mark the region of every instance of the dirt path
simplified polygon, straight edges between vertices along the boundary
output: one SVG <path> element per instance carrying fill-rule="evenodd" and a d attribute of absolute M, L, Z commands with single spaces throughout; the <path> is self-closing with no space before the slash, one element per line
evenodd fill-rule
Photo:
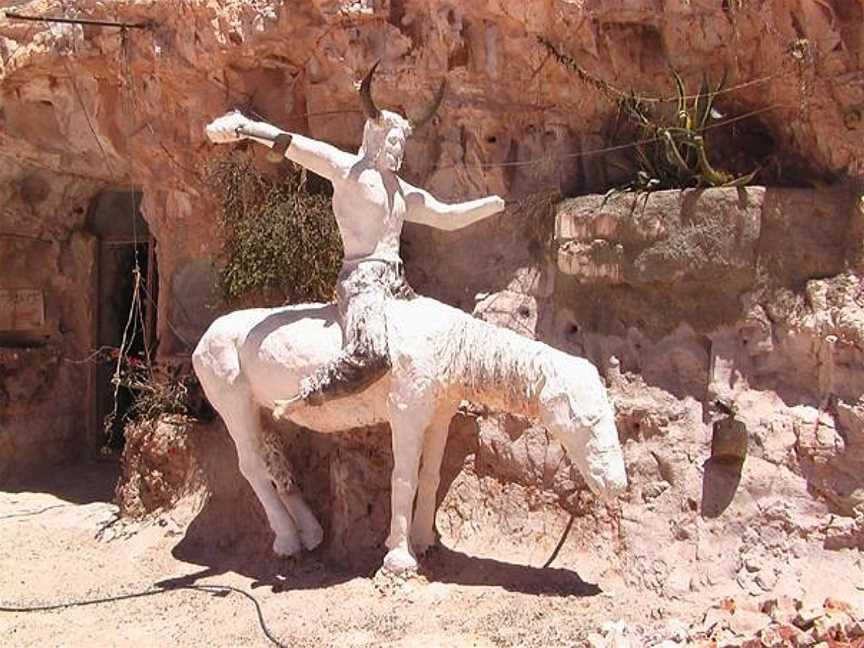
<path fill-rule="evenodd" d="M 612 615 L 617 602 L 574 572 L 562 569 L 541 570 L 491 559 L 472 558 L 443 548 L 426 561 L 435 583 L 421 577 L 400 585 L 369 576 L 335 573 L 314 562 L 291 563 L 287 561 L 237 565 L 234 569 L 183 562 L 171 554 L 184 535 L 184 527 L 169 515 L 136 525 L 117 520 L 117 509 L 110 501 L 113 476 L 105 465 L 60 472 L 47 484 L 24 486 L 0 494 L 0 605 L 17 607 L 108 597 L 182 585 L 218 585 L 235 587 L 254 596 L 272 635 L 286 646 L 433 646 L 568 645 L 584 638 L 587 632 Z M 177 589 L 163 593 L 95 605 L 29 613 L 0 612 L 0 635 L 7 646 L 268 646 L 251 601 L 241 595 Z"/>

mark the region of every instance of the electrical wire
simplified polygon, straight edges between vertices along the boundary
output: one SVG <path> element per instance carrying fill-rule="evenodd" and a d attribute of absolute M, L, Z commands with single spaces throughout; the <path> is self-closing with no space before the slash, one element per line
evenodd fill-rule
<path fill-rule="evenodd" d="M 633 99 L 645 103 L 676 103 L 681 100 L 700 99 L 701 94 L 664 97 L 654 97 L 638 95 L 634 92 L 626 92 L 597 77 L 586 70 L 570 56 L 560 51 L 547 39 L 538 36 L 538 40 L 561 65 L 573 70 L 585 81 L 601 90 L 618 96 L 622 98 Z M 777 77 L 776 73 L 754 79 L 711 92 L 716 95 L 733 92 L 748 87 L 765 83 Z"/>
<path fill-rule="evenodd" d="M 570 517 L 555 548 L 549 558 L 544 564 L 542 568 L 545 569 L 549 567 L 558 555 L 568 536 L 574 522 L 575 514 L 571 513 Z"/>
<path fill-rule="evenodd" d="M 48 244 L 61 243 L 62 241 L 58 239 L 51 239 L 33 235 L 5 232 L 0 232 L 0 239 L 5 238 L 10 238 L 36 241 Z"/>
<path fill-rule="evenodd" d="M 585 157 L 623 150 L 661 141 L 660 137 L 654 137 L 637 140 L 622 144 L 554 156 L 509 162 L 490 162 L 486 163 L 480 162 L 475 164 L 463 163 L 435 166 L 432 172 L 445 169 L 463 167 L 495 168 L 500 167 L 519 167 Z M 755 110 L 706 126 L 703 131 L 719 128 L 763 113 L 782 108 L 794 108 L 780 104 L 774 105 Z"/>
<path fill-rule="evenodd" d="M 87 124 L 91 134 L 96 142 L 101 153 L 106 166 L 109 172 L 110 176 L 116 180 L 116 175 L 108 157 L 107 153 L 93 125 L 74 77 L 70 69 L 66 57 L 62 53 L 58 52 L 58 56 L 60 57 L 66 71 L 76 97 L 83 112 Z"/>
<path fill-rule="evenodd" d="M 0 520 L 3 520 L 13 518 L 20 518 L 36 516 L 51 510 L 59 508 L 64 508 L 71 505 L 66 504 L 57 504 L 34 510 L 0 516 Z"/>
<path fill-rule="evenodd" d="M 199 591 L 214 594 L 227 594 L 234 593 L 244 596 L 254 605 L 259 626 L 264 635 L 271 643 L 279 648 L 287 648 L 287 645 L 279 641 L 272 633 L 267 626 L 260 603 L 253 595 L 237 587 L 226 585 L 176 585 L 176 586 L 152 588 L 147 590 L 91 599 L 85 599 L 60 603 L 52 603 L 39 605 L 19 606 L 0 605 L 0 612 L 17 613 L 28 613 L 59 610 L 78 607 L 82 607 L 146 597 L 182 590 Z"/>

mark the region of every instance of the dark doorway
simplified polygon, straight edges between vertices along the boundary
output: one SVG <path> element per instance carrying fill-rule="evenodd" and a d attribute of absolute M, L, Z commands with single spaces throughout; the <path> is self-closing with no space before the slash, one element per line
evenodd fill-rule
<path fill-rule="evenodd" d="M 91 435 L 94 445 L 116 451 L 123 447 L 123 426 L 135 395 L 126 385 L 114 386 L 119 350 L 124 349 L 124 364 L 122 374 L 126 375 L 129 364 L 140 365 L 152 360 L 155 349 L 156 292 L 158 283 L 155 255 L 155 243 L 139 210 L 141 193 L 136 191 L 106 191 L 95 197 L 88 215 L 88 229 L 99 238 L 95 324 L 96 347 L 101 350 L 94 374 L 93 430 Z"/>

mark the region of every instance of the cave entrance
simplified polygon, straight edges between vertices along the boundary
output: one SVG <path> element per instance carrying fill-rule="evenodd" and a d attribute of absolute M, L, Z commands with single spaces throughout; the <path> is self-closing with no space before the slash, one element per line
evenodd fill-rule
<path fill-rule="evenodd" d="M 122 345 L 127 351 L 126 356 L 132 364 L 140 364 L 153 359 L 155 343 L 156 305 L 158 281 L 155 253 L 155 242 L 140 211 L 141 192 L 112 190 L 100 193 L 92 201 L 88 215 L 88 230 L 98 238 L 95 287 L 94 339 L 99 350 L 92 374 L 93 386 L 93 401 L 90 406 L 89 438 L 93 448 L 121 449 L 124 441 L 123 426 L 135 394 L 127 385 L 121 385 L 116 391 L 112 381 L 116 371 L 118 351 Z M 140 273 L 140 284 L 136 295 L 136 266 Z M 128 364 L 124 363 L 123 376 L 127 375 Z"/>

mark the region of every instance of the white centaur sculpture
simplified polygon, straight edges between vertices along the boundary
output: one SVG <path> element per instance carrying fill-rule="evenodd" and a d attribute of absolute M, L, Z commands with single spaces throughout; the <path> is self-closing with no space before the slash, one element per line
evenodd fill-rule
<path fill-rule="evenodd" d="M 407 136 L 433 116 L 443 96 L 443 83 L 431 108 L 415 125 L 395 113 L 379 110 L 372 99 L 371 85 L 377 62 L 362 81 L 360 94 L 366 118 L 362 146 L 357 154 L 350 154 L 325 143 L 283 131 L 269 124 L 251 121 L 239 113 L 229 113 L 207 126 L 207 135 L 215 142 L 230 142 L 246 138 L 266 144 L 289 159 L 330 180 L 333 186 L 333 209 L 344 247 L 343 265 L 337 281 L 337 300 L 344 341 L 342 352 L 301 381 L 295 397 L 278 402 L 273 415 L 279 418 L 301 404 L 320 404 L 327 400 L 356 392 L 380 378 L 389 367 L 383 303 L 390 298 L 413 298 L 413 293 L 405 280 L 399 253 L 400 234 L 405 220 L 432 223 L 449 223 L 451 227 L 478 220 L 503 210 L 504 202 L 497 196 L 451 205 L 441 203 L 425 190 L 414 187 L 395 174 L 401 166 Z"/>
<path fill-rule="evenodd" d="M 268 408 L 311 430 L 333 432 L 385 422 L 391 425 L 393 453 L 391 524 L 384 567 L 397 573 L 416 568 L 415 556 L 433 544 L 436 493 L 448 426 L 461 400 L 468 399 L 502 410 L 538 417 L 564 447 L 594 493 L 612 499 L 626 487 L 625 469 L 612 409 L 595 366 L 429 299 L 413 297 L 404 281 L 397 250 L 403 220 L 430 222 L 442 217 L 470 222 L 501 211 L 504 202 L 496 196 L 454 205 L 446 205 L 396 176 L 411 126 L 401 116 L 376 109 L 370 93 L 371 70 L 360 89 L 367 120 L 358 155 L 230 113 L 208 125 L 208 136 L 219 143 L 249 136 L 332 181 L 334 187 L 333 206 L 345 248 L 345 263 L 337 287 L 338 303 L 237 311 L 216 320 L 201 339 L 192 357 L 197 376 L 236 444 L 241 471 L 259 498 L 275 536 L 273 551 L 286 556 L 321 543 L 322 528 L 297 491 L 286 485 L 264 458 L 258 409 Z M 298 396 L 282 401 L 288 391 Z"/>

